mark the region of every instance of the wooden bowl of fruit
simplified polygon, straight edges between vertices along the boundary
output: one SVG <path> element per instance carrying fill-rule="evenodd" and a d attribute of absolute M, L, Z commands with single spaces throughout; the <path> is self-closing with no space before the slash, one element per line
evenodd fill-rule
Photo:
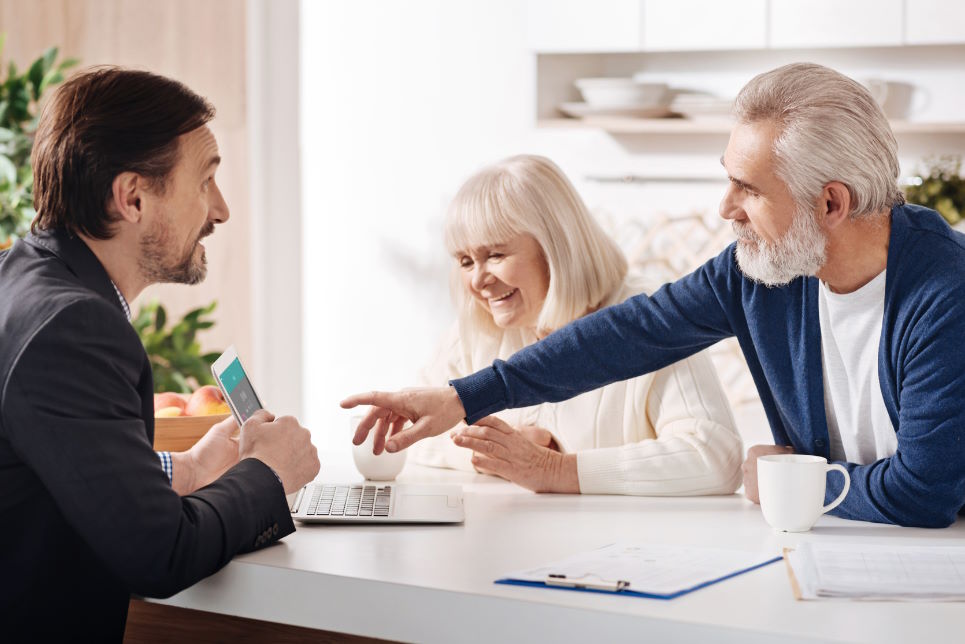
<path fill-rule="evenodd" d="M 204 385 L 191 394 L 168 392 L 154 394 L 155 423 L 154 448 L 159 451 L 185 451 L 195 444 L 213 425 L 230 416 L 230 409 L 218 388 L 212 385 Z"/>

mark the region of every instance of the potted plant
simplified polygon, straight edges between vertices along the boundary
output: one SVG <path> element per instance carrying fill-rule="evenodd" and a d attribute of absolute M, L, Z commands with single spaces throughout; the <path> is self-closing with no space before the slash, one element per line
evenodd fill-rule
<path fill-rule="evenodd" d="M 904 190 L 908 202 L 925 206 L 937 211 L 953 226 L 961 224 L 965 216 L 965 179 L 961 174 L 962 158 L 955 156 L 943 156 L 926 161 L 926 170 L 913 177 Z"/>
<path fill-rule="evenodd" d="M 155 448 L 160 450 L 181 451 L 188 449 L 214 424 L 226 418 L 230 410 L 220 391 L 215 385 L 210 368 L 221 352 L 202 353 L 196 334 L 215 325 L 208 317 L 216 307 L 216 302 L 190 311 L 169 328 L 166 310 L 159 302 L 153 301 L 142 307 L 133 321 L 133 325 L 139 336 L 151 361 L 155 394 Z"/>
<path fill-rule="evenodd" d="M 51 47 L 21 74 L 12 60 L 8 65 L 6 79 L 0 83 L 0 250 L 9 247 L 16 239 L 25 235 L 36 213 L 33 208 L 33 180 L 30 158 L 37 121 L 38 107 L 46 90 L 64 80 L 64 71 L 77 64 L 76 59 L 67 59 L 57 64 L 58 47 Z M 0 33 L 0 55 L 3 50 L 5 35 Z"/>

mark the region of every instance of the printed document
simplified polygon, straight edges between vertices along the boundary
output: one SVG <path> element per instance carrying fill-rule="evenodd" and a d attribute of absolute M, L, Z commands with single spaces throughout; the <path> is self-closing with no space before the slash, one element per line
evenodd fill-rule
<path fill-rule="evenodd" d="M 796 581 L 795 595 L 802 599 L 835 598 L 847 598 L 877 600 L 965 600 L 965 546 L 882 545 L 808 542 L 784 553 L 791 573 L 792 589 Z"/>

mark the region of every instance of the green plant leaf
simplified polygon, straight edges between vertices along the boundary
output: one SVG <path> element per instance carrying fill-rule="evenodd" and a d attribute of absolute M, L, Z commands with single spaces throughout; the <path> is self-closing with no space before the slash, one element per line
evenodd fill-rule
<path fill-rule="evenodd" d="M 166 318 L 167 320 L 166 312 L 163 306 L 158 305 L 156 308 L 155 317 L 155 330 L 159 332 L 163 331 L 166 324 Z"/>
<path fill-rule="evenodd" d="M 155 392 L 168 391 L 189 392 L 201 385 L 214 384 L 209 368 L 222 352 L 201 353 L 201 345 L 196 339 L 197 332 L 213 327 L 215 322 L 204 317 L 215 309 L 216 302 L 191 310 L 169 328 L 166 313 L 163 306 L 156 300 L 142 306 L 132 322 L 150 358 L 154 380 Z M 159 315 L 162 319 L 163 324 L 158 324 Z"/>
<path fill-rule="evenodd" d="M 40 99 L 40 88 L 45 71 L 44 68 L 44 58 L 39 58 L 33 62 L 27 72 L 27 78 L 32 88 L 32 92 L 33 100 L 36 101 Z"/>
<path fill-rule="evenodd" d="M 58 53 L 58 47 L 54 46 L 47 49 L 41 58 L 42 62 L 42 70 L 45 76 L 48 70 L 52 69 L 53 65 Z"/>
<path fill-rule="evenodd" d="M 58 70 L 49 70 L 43 78 L 40 86 L 39 93 L 42 94 L 49 86 L 58 84 L 63 81 L 64 78 L 62 73 Z"/>
<path fill-rule="evenodd" d="M 191 385 L 182 373 L 173 370 L 170 375 L 171 379 L 176 385 L 177 390 L 184 394 L 192 391 Z"/>
<path fill-rule="evenodd" d="M 956 224 L 962 220 L 962 214 L 965 210 L 965 178 L 961 177 L 962 160 L 961 156 L 947 155 L 926 160 L 926 169 L 918 173 L 921 179 L 921 184 L 907 187 L 905 191 L 907 201 L 935 209 L 944 217 L 949 224 Z"/>
<path fill-rule="evenodd" d="M 5 183 L 12 186 L 17 182 L 17 168 L 10 159 L 0 154 L 0 184 Z"/>
<path fill-rule="evenodd" d="M 23 74 L 19 73 L 16 63 L 12 60 L 6 65 L 7 76 L 0 86 L 0 154 L 13 164 L 15 177 L 11 182 L 9 165 L 1 160 L 0 177 L 0 209 L 4 214 L 3 232 L 16 238 L 25 235 L 36 214 L 32 207 L 33 199 L 33 178 L 30 166 L 30 158 L 33 144 L 32 133 L 37 127 L 37 107 L 45 90 L 61 82 L 64 77 L 62 71 L 77 61 L 64 61 L 56 66 L 59 49 L 55 46 L 46 49 L 42 56 L 32 62 Z"/>

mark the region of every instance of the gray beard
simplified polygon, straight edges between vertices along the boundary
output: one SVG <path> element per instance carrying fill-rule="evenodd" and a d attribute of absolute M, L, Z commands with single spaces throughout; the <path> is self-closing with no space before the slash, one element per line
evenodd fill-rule
<path fill-rule="evenodd" d="M 750 279 L 770 287 L 783 286 L 798 277 L 815 275 L 825 263 L 827 242 L 826 237 L 819 227 L 812 212 L 803 207 L 797 209 L 790 227 L 783 237 L 773 244 L 769 244 L 752 231 L 747 223 L 741 228 L 734 221 L 734 229 L 740 240 L 736 248 L 736 256 L 739 268 Z"/>

